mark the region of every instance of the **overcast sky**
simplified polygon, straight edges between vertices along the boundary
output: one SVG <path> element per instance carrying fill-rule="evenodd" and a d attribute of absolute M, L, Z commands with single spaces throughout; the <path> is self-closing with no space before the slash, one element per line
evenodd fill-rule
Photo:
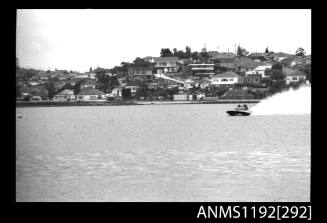
<path fill-rule="evenodd" d="M 17 44 L 16 53 L 19 60 L 20 66 L 48 69 L 61 69 L 74 70 L 82 72 L 98 67 L 111 68 L 123 62 L 131 62 L 137 57 L 160 56 L 160 48 L 170 48 L 185 49 L 186 45 L 191 47 L 192 51 L 200 51 L 206 43 L 207 50 L 217 50 L 221 52 L 235 52 L 235 45 L 239 44 L 251 52 L 263 52 L 267 46 L 270 51 L 279 52 L 294 53 L 298 47 L 304 48 L 307 54 L 311 54 L 311 10 L 99 10 L 86 9 L 82 10 L 17 10 Z"/>

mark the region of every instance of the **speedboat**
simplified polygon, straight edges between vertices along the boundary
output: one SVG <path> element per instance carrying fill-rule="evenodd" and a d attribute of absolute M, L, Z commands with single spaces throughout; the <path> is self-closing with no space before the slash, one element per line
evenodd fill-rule
<path fill-rule="evenodd" d="M 249 116 L 251 113 L 251 111 L 239 110 L 230 110 L 226 112 L 228 113 L 226 114 L 229 114 L 231 116 Z"/>
<path fill-rule="evenodd" d="M 248 110 L 247 107 L 240 107 L 236 108 L 237 109 L 227 111 L 227 115 L 228 114 L 231 116 L 249 116 L 251 113 L 252 112 Z"/>

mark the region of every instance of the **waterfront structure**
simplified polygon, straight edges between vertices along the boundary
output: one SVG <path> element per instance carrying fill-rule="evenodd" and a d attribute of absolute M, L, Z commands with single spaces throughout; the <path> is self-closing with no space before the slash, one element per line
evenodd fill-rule
<path fill-rule="evenodd" d="M 294 83 L 298 83 L 298 82 L 306 80 L 306 75 L 303 71 L 297 70 L 294 71 L 290 73 L 286 76 L 286 84 Z"/>
<path fill-rule="evenodd" d="M 194 77 L 197 79 L 208 79 L 215 74 L 214 71 L 214 64 L 212 63 L 193 63 L 195 64 L 190 64 L 188 65 L 191 69 Z"/>
<path fill-rule="evenodd" d="M 258 74 L 262 76 L 262 78 L 268 77 L 270 76 L 265 75 L 265 70 L 267 69 L 271 69 L 272 65 L 263 65 L 259 66 L 252 70 L 246 72 L 246 76 L 256 74 Z"/>
<path fill-rule="evenodd" d="M 87 101 L 92 100 L 106 99 L 105 98 L 105 94 L 101 91 L 97 89 L 91 88 L 83 88 L 80 93 L 77 94 L 77 100 Z"/>
<path fill-rule="evenodd" d="M 218 74 L 214 76 L 210 79 L 212 85 L 217 86 L 226 86 L 238 84 L 243 82 L 243 78 L 235 73 L 233 72 L 224 72 L 226 73 Z"/>
<path fill-rule="evenodd" d="M 127 69 L 129 70 L 128 71 L 129 79 L 134 81 L 135 80 L 145 81 L 149 81 L 153 79 L 153 67 L 131 67 Z"/>
<path fill-rule="evenodd" d="M 62 91 L 55 95 L 53 99 L 55 101 L 66 101 L 75 100 L 74 90 L 68 89 L 66 89 Z"/>
<path fill-rule="evenodd" d="M 130 89 L 131 95 L 131 96 L 135 96 L 137 91 L 137 90 L 141 88 L 142 87 L 138 85 L 128 84 L 123 87 L 126 89 Z"/>
<path fill-rule="evenodd" d="M 124 88 L 120 87 L 116 87 L 111 90 L 111 94 L 118 96 L 122 96 L 122 89 Z"/>

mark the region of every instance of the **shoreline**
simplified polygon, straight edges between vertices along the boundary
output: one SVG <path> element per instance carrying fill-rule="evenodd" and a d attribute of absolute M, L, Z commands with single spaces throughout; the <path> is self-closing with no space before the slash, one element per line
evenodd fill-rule
<path fill-rule="evenodd" d="M 73 106 L 115 106 L 138 105 L 163 105 L 186 104 L 229 104 L 238 103 L 242 104 L 257 103 L 262 100 L 255 100 L 237 99 L 232 100 L 219 100 L 187 101 L 143 101 L 139 100 L 131 101 L 70 101 L 72 102 L 64 101 L 42 101 L 36 102 L 20 101 L 16 101 L 16 107 L 50 107 Z"/>

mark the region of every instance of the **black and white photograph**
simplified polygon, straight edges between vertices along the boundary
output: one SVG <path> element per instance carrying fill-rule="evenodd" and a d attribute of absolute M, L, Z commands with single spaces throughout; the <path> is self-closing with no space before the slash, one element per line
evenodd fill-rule
<path fill-rule="evenodd" d="M 16 9 L 16 138 L 16 202 L 311 202 L 311 9 Z"/>

